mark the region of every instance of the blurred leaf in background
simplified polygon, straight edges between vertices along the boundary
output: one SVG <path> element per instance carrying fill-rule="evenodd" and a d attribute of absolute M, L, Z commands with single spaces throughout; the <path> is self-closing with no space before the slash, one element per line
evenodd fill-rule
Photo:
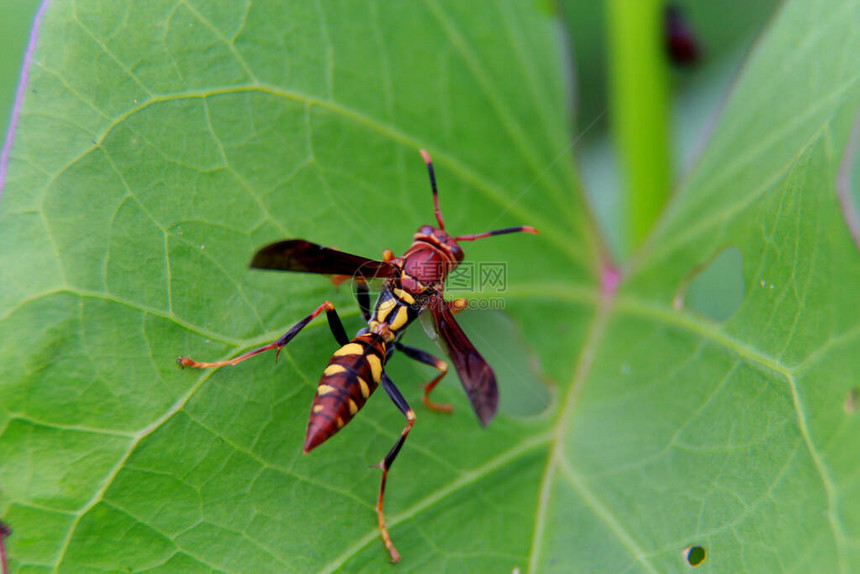
<path fill-rule="evenodd" d="M 727 60 L 736 72 L 741 64 L 743 56 L 781 0 L 725 0 L 718 2 L 695 0 L 675 0 L 670 3 L 680 8 L 703 50 L 696 68 L 680 70 L 673 78 L 680 89 L 700 83 L 702 75 L 710 74 L 715 67 L 722 68 Z M 598 120 L 595 130 L 583 133 L 584 142 L 605 131 L 608 105 L 607 90 L 607 26 L 605 1 L 561 0 L 561 10 L 571 41 L 577 78 L 576 109 L 577 126 L 581 130 Z"/>
<path fill-rule="evenodd" d="M 778 4 L 778 0 L 731 0 L 724 2 L 702 2 L 694 0 L 679 0 L 670 3 L 679 8 L 702 50 L 696 65 L 673 69 L 670 79 L 672 90 L 670 141 L 672 148 L 672 166 L 675 177 L 683 177 L 701 149 L 749 49 Z M 624 178 L 619 172 L 617 152 L 609 134 L 610 112 L 607 94 L 609 57 L 607 52 L 608 36 L 606 3 L 577 0 L 563 0 L 560 6 L 569 37 L 577 80 L 573 107 L 576 121 L 574 130 L 581 172 L 586 183 L 585 188 L 603 234 L 614 254 L 620 258 L 624 251 L 622 233 L 624 226 Z"/>

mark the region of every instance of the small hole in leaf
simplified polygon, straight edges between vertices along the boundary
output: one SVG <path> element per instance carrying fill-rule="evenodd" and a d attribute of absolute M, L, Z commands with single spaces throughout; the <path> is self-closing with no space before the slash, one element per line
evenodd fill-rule
<path fill-rule="evenodd" d="M 687 308 L 716 321 L 723 321 L 731 317 L 741 304 L 745 295 L 745 283 L 743 273 L 743 257 L 739 249 L 732 246 L 724 249 L 692 271 L 684 281 L 673 303 L 676 308 Z"/>
<path fill-rule="evenodd" d="M 858 396 L 858 391 L 857 387 L 852 387 L 849 391 L 845 399 L 843 407 L 846 414 L 853 415 L 857 408 Z"/>
<path fill-rule="evenodd" d="M 706 557 L 706 552 L 704 548 L 700 546 L 688 546 L 683 552 L 685 559 L 689 565 L 695 567 L 701 565 L 704 561 Z"/>

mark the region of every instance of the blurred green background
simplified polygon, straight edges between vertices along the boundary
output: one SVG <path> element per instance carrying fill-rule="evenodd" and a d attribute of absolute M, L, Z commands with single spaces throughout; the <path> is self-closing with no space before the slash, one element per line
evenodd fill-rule
<path fill-rule="evenodd" d="M 732 84 L 759 34 L 779 4 L 779 0 L 723 0 L 716 2 L 697 0 L 677 0 L 670 3 L 679 7 L 699 46 L 700 58 L 694 66 L 673 67 L 669 80 L 672 94 L 670 140 L 675 185 L 691 167 Z M 624 260 L 623 182 L 610 132 L 613 119 L 608 111 L 607 20 L 608 1 L 562 0 L 559 5 L 562 19 L 570 34 L 570 50 L 574 72 L 572 100 L 576 121 L 574 129 L 579 168 L 585 181 L 585 188 L 602 231 L 617 260 Z"/>
<path fill-rule="evenodd" d="M 740 64 L 748 48 L 772 13 L 780 0 L 721 0 L 717 2 L 704 0 L 675 0 L 672 4 L 679 6 L 700 43 L 702 57 L 696 66 L 681 70 L 673 78 L 679 87 L 687 87 L 703 80 L 716 69 L 735 68 Z M 606 2 L 589 0 L 563 0 L 561 5 L 566 24 L 570 28 L 579 77 L 577 84 L 578 122 L 579 126 L 587 126 L 598 119 L 596 127 L 605 129 L 607 119 L 605 115 L 607 95 L 606 52 Z M 604 131 L 598 128 L 594 134 Z"/>

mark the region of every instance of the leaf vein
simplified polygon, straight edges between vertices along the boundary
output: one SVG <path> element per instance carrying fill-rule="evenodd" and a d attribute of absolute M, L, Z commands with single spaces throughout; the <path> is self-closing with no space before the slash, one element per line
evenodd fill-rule
<path fill-rule="evenodd" d="M 585 483 L 564 456 L 559 456 L 561 474 L 572 488 L 578 492 L 597 517 L 615 534 L 624 547 L 628 549 L 635 560 L 643 565 L 647 571 L 656 574 L 660 572 L 649 561 L 648 556 L 639 544 L 632 536 L 615 515 L 597 496 Z"/>
<path fill-rule="evenodd" d="M 104 127 L 95 144 L 85 149 L 50 176 L 49 184 L 56 180 L 102 142 L 113 129 L 130 117 L 156 104 L 187 99 L 200 99 L 214 96 L 247 93 L 261 93 L 292 100 L 321 108 L 365 126 L 394 141 L 416 149 L 424 145 L 418 138 L 395 127 L 377 120 L 365 114 L 348 108 L 333 102 L 278 87 L 261 84 L 218 87 L 203 90 L 191 90 L 153 96 L 117 115 L 115 119 Z M 541 235 L 552 243 L 573 262 L 586 269 L 591 269 L 593 264 L 589 256 L 572 244 L 568 232 L 561 231 L 542 216 L 517 204 L 509 205 L 509 199 L 501 187 L 457 159 L 455 155 L 439 150 L 434 152 L 437 162 L 445 165 L 490 200 L 506 207 L 508 211 L 527 220 L 541 230 Z"/>
<path fill-rule="evenodd" d="M 198 20 L 202 24 L 220 41 L 229 49 L 232 55 L 242 68 L 250 80 L 254 83 L 258 83 L 257 77 L 244 58 L 237 50 L 235 44 L 228 38 L 207 18 L 188 2 L 185 0 L 179 2 L 194 15 Z"/>

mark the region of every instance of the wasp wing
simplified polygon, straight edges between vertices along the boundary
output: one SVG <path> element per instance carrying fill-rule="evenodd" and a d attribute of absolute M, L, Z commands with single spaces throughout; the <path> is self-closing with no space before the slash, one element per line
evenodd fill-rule
<path fill-rule="evenodd" d="M 498 390 L 494 372 L 470 341 L 456 321 L 446 302 L 440 297 L 436 300 L 432 301 L 430 307 L 436 329 L 452 362 L 455 367 L 474 410 L 482 425 L 486 426 L 495 415 L 498 405 Z"/>
<path fill-rule="evenodd" d="M 254 256 L 250 265 L 253 268 L 323 274 L 340 275 L 367 280 L 391 276 L 395 269 L 390 263 L 374 260 L 343 252 L 306 241 L 296 239 L 277 242 L 262 248 Z"/>

